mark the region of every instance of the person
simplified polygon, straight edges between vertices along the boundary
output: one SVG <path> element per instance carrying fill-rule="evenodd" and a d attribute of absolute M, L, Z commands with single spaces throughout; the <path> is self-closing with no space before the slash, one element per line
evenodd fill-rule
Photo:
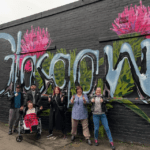
<path fill-rule="evenodd" d="M 38 121 L 38 117 L 41 112 L 43 108 L 43 107 L 42 105 L 38 111 L 36 111 L 36 110 L 33 106 L 33 102 L 29 101 L 28 100 L 27 107 L 28 105 L 28 110 L 27 111 L 23 113 L 23 108 L 20 108 L 20 114 L 22 114 L 23 115 L 26 127 L 30 128 L 30 132 L 31 134 L 33 129 L 37 129 Z"/>
<path fill-rule="evenodd" d="M 103 125 L 105 130 L 110 143 L 110 148 L 111 146 L 112 150 L 116 150 L 115 149 L 111 133 L 108 125 L 108 121 L 105 113 L 106 112 L 106 108 L 103 98 L 102 100 L 101 88 L 99 87 L 97 87 L 96 91 L 95 95 L 96 93 L 95 98 L 94 96 L 91 100 L 92 104 L 91 112 L 92 110 L 93 115 L 94 131 L 95 142 L 95 146 L 98 146 L 99 145 L 98 140 L 99 125 L 99 121 L 101 121 Z"/>
<path fill-rule="evenodd" d="M 13 132 L 16 132 L 17 134 L 17 129 L 19 121 L 20 116 L 19 112 L 20 106 L 23 110 L 23 106 L 24 100 L 23 95 L 20 91 L 20 87 L 18 84 L 16 87 L 16 92 L 15 90 L 9 99 L 11 102 L 9 112 L 9 130 L 8 134 L 10 135 L 12 134 L 12 129 L 14 124 L 14 128 Z"/>
<path fill-rule="evenodd" d="M 28 91 L 25 99 L 25 105 L 26 107 L 27 103 L 29 100 L 32 101 L 35 107 L 38 107 L 40 103 L 41 99 L 41 95 L 39 91 L 37 89 L 36 85 L 34 84 L 31 85 L 31 90 Z"/>
<path fill-rule="evenodd" d="M 67 107 L 66 98 L 67 97 L 62 96 L 59 86 L 58 88 L 57 86 L 54 88 L 53 95 L 52 97 L 48 97 L 48 101 L 50 105 L 50 109 L 49 122 L 49 135 L 46 137 L 48 138 L 52 136 L 53 136 L 53 130 L 54 126 L 57 130 L 61 130 L 64 136 L 63 137 L 65 140 L 66 138 L 66 121 L 65 112 Z"/>
<path fill-rule="evenodd" d="M 85 135 L 86 141 L 89 145 L 92 145 L 90 138 L 90 134 L 88 126 L 88 111 L 86 107 L 86 106 L 89 102 L 88 98 L 86 94 L 83 95 L 83 90 L 81 86 L 77 86 L 76 91 L 77 94 L 72 96 L 71 100 L 71 104 L 73 104 L 72 113 L 72 128 L 71 132 L 72 136 L 71 139 L 73 142 L 77 133 L 77 130 L 78 122 L 81 121 L 83 132 L 84 137 Z"/>

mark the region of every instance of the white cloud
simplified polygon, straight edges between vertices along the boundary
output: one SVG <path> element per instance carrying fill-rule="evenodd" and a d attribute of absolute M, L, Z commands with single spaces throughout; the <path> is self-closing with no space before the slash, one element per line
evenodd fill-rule
<path fill-rule="evenodd" d="M 0 24 L 1 24 L 15 20 L 21 18 L 35 14 L 41 12 L 58 7 L 77 1 L 79 0 L 0 0 Z"/>

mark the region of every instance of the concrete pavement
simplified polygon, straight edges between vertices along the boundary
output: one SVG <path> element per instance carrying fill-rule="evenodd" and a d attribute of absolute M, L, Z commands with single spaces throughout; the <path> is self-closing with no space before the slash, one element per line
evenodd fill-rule
<path fill-rule="evenodd" d="M 61 132 L 54 132 L 54 138 L 46 138 L 48 131 L 44 131 L 43 130 L 41 139 L 37 140 L 36 139 L 35 134 L 24 134 L 23 137 L 23 141 L 21 142 L 16 142 L 16 140 L 17 134 L 13 133 L 12 135 L 8 135 L 8 126 L 7 126 L 3 123 L 0 122 L 0 150 L 29 150 L 27 149 L 36 150 L 84 150 L 92 150 L 90 149 L 99 150 L 111 150 L 109 144 L 108 140 L 104 139 L 99 140 L 100 144 L 100 145 L 96 147 L 95 145 L 90 146 L 87 144 L 86 144 L 83 136 L 78 136 L 73 143 L 70 140 L 70 135 L 68 135 L 68 139 L 65 139 L 65 140 L 61 137 L 60 136 Z M 120 142 L 114 142 L 116 149 L 117 150 L 149 150 L 150 148 L 150 146 L 139 145 L 131 144 Z M 92 142 L 94 142 L 94 140 L 92 137 Z"/>

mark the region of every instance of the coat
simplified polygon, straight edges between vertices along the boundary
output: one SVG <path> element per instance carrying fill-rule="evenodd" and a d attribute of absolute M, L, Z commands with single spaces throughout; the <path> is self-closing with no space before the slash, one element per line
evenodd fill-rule
<path fill-rule="evenodd" d="M 62 103 L 61 101 L 60 94 L 56 95 L 58 96 L 54 95 L 51 99 L 51 100 L 49 104 L 50 104 L 50 108 L 49 123 L 49 130 L 53 130 L 54 125 L 56 129 L 59 130 L 64 130 L 65 128 L 65 113 L 67 106 L 66 98 L 65 96 Z M 64 110 L 62 111 L 58 108 L 57 104 L 58 103 L 59 106 L 64 106 Z M 56 97 L 56 101 L 55 100 Z M 56 102 L 57 101 L 57 103 Z"/>
<path fill-rule="evenodd" d="M 41 100 L 41 96 L 40 92 L 36 90 L 35 93 L 35 105 L 38 106 L 39 106 Z M 28 101 L 29 101 L 29 100 L 33 102 L 33 100 L 32 91 L 30 91 L 32 90 L 28 91 L 26 96 L 24 105 L 26 106 Z"/>
<path fill-rule="evenodd" d="M 103 101 L 101 105 L 102 111 L 103 112 L 107 112 L 106 103 L 107 101 L 103 99 Z M 95 103 L 90 102 L 92 103 L 91 111 L 93 112 L 95 107 Z M 102 98 L 103 98 L 103 97 L 102 96 Z"/>
<path fill-rule="evenodd" d="M 11 101 L 10 105 L 10 109 L 14 109 L 15 108 L 14 105 L 14 100 L 15 96 L 14 93 L 10 96 L 9 101 Z M 24 102 L 23 92 L 22 94 L 21 92 L 21 106 L 23 106 Z"/>

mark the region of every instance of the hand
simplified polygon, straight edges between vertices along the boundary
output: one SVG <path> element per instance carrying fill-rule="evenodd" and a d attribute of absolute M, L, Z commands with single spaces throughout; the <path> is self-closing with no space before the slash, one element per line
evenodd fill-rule
<path fill-rule="evenodd" d="M 86 100 L 83 94 L 83 102 L 86 103 Z"/>
<path fill-rule="evenodd" d="M 22 106 L 21 105 L 20 110 L 23 111 L 24 106 Z"/>
<path fill-rule="evenodd" d="M 18 93 L 15 93 L 15 96 L 18 96 Z"/>
<path fill-rule="evenodd" d="M 61 97 L 61 102 L 63 102 L 63 98 L 65 97 Z"/>
<path fill-rule="evenodd" d="M 51 98 L 48 98 L 49 103 L 51 100 Z"/>
<path fill-rule="evenodd" d="M 71 100 L 72 105 L 74 102 L 75 97 L 74 94 Z"/>
<path fill-rule="evenodd" d="M 43 106 L 41 106 L 40 109 L 41 111 L 43 108 Z"/>
<path fill-rule="evenodd" d="M 75 95 L 73 95 L 73 101 L 75 99 Z"/>
<path fill-rule="evenodd" d="M 95 101 L 94 97 L 91 101 L 93 104 Z"/>
<path fill-rule="evenodd" d="M 83 94 L 83 101 L 87 101 L 86 100 L 84 96 Z"/>
<path fill-rule="evenodd" d="M 103 101 L 102 97 L 100 100 L 101 104 Z"/>

